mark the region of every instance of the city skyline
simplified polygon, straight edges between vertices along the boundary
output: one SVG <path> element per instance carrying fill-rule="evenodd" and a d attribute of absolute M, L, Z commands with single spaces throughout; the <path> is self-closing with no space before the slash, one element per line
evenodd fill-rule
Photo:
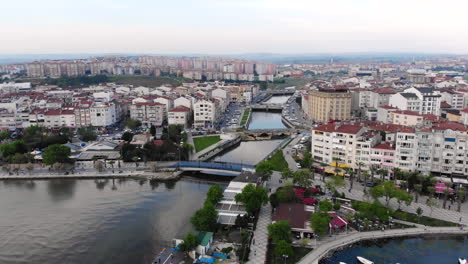
<path fill-rule="evenodd" d="M 348 52 L 410 52 L 464 54 L 468 53 L 468 33 L 464 29 L 468 24 L 463 15 L 468 3 L 458 0 L 452 0 L 442 3 L 434 0 L 405 2 L 400 0 L 386 3 L 377 3 L 365 0 L 304 1 L 298 0 L 286 3 L 275 0 L 265 1 L 180 1 L 176 3 L 155 3 L 151 1 L 142 1 L 136 5 L 131 1 L 89 0 L 73 3 L 51 0 L 41 2 L 29 1 L 3 3 L 3 9 L 8 10 L 0 19 L 0 33 L 9 39 L 0 46 L 0 54 L 110 53 L 171 54 L 236 54 L 266 52 L 271 53 L 325 53 Z"/>

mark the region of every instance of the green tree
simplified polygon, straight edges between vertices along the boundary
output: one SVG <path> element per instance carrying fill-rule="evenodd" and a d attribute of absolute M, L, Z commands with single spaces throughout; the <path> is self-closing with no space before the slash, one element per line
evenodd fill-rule
<path fill-rule="evenodd" d="M 319 210 L 322 212 L 328 212 L 332 210 L 333 206 L 333 204 L 329 201 L 320 201 L 319 204 Z"/>
<path fill-rule="evenodd" d="M 314 231 L 317 234 L 321 236 L 325 234 L 329 228 L 330 218 L 327 213 L 323 212 L 316 212 L 311 215 L 311 227 Z"/>
<path fill-rule="evenodd" d="M 423 213 L 423 209 L 420 207 L 418 207 L 416 211 L 416 212 L 418 216 L 418 224 Z"/>
<path fill-rule="evenodd" d="M 51 165 L 55 163 L 66 163 L 70 162 L 70 161 L 69 157 L 71 152 L 70 148 L 59 144 L 55 144 L 47 147 L 44 152 L 42 156 L 43 158 L 43 162 L 48 165 Z"/>
<path fill-rule="evenodd" d="M 272 193 L 274 194 L 271 194 L 269 199 L 270 201 L 271 206 L 274 208 L 276 208 L 279 204 L 279 199 L 277 193 Z"/>
<path fill-rule="evenodd" d="M 268 202 L 268 192 L 261 186 L 256 186 L 256 188 L 253 184 L 249 184 L 244 187 L 244 188 L 241 193 L 240 193 L 235 196 L 235 201 L 237 202 L 241 202 L 246 208 L 247 212 L 252 215 L 257 211 L 260 207 Z"/>
<path fill-rule="evenodd" d="M 196 236 L 189 232 L 183 240 L 183 242 L 179 244 L 180 251 L 187 252 L 194 250 L 198 245 L 199 244 Z"/>
<path fill-rule="evenodd" d="M 192 216 L 191 221 L 197 231 L 214 231 L 216 228 L 218 214 L 213 204 L 209 202 L 205 202 L 204 206 L 200 209 L 195 212 L 194 216 Z"/>
<path fill-rule="evenodd" d="M 281 177 L 283 180 L 287 180 L 288 179 L 293 178 L 294 174 L 292 170 L 288 167 L 289 168 L 284 168 L 281 173 Z"/>
<path fill-rule="evenodd" d="M 278 201 L 281 202 L 289 202 L 294 200 L 295 199 L 295 195 L 294 188 L 292 185 L 286 185 L 281 188 L 277 190 L 276 195 L 277 193 Z"/>
<path fill-rule="evenodd" d="M 310 152 L 305 152 L 303 156 L 303 158 L 301 162 L 301 166 L 304 168 L 311 168 L 312 164 L 312 156 Z"/>
<path fill-rule="evenodd" d="M 133 138 L 134 134 L 133 136 L 133 133 L 129 132 L 125 132 L 121 135 L 123 136 L 120 138 L 126 142 L 130 142 Z"/>
<path fill-rule="evenodd" d="M 265 161 L 258 163 L 256 166 L 256 173 L 260 175 L 264 181 L 268 180 L 271 175 L 273 172 L 273 167 L 270 162 L 266 161 Z"/>
<path fill-rule="evenodd" d="M 267 227 L 269 237 L 276 243 L 281 240 L 289 242 L 291 241 L 291 229 L 289 223 L 286 221 L 278 221 L 278 222 L 271 224 Z"/>
<path fill-rule="evenodd" d="M 93 141 L 97 139 L 97 137 L 96 133 L 92 128 L 88 127 L 83 127 L 78 129 L 78 133 L 81 137 L 81 140 L 88 142 L 89 141 Z"/>
<path fill-rule="evenodd" d="M 279 257 L 288 256 L 288 257 L 293 255 L 294 253 L 293 249 L 291 245 L 291 244 L 286 241 L 282 240 L 281 240 L 277 242 L 274 248 L 274 251 L 275 255 Z"/>
<path fill-rule="evenodd" d="M 294 183 L 295 183 L 302 187 L 307 188 L 311 186 L 310 175 L 309 171 L 306 169 L 302 169 L 295 172 L 293 177 Z"/>
<path fill-rule="evenodd" d="M 395 190 L 394 194 L 393 192 L 393 198 L 394 196 L 397 200 L 398 204 L 399 204 L 398 209 L 400 209 L 401 205 L 402 202 L 406 202 L 405 203 L 408 207 L 411 203 L 413 199 L 413 196 L 412 196 L 408 193 L 406 191 L 400 190 Z"/>
<path fill-rule="evenodd" d="M 205 203 L 208 202 L 214 204 L 212 205 L 216 205 L 223 197 L 223 190 L 219 184 L 215 184 L 210 187 L 207 193 L 207 197 L 205 201 Z"/>
<path fill-rule="evenodd" d="M 327 188 L 334 192 L 338 191 L 336 190 L 345 186 L 345 181 L 343 177 L 338 175 L 333 175 L 335 176 L 332 176 L 330 181 L 329 181 L 325 184 Z"/>
<path fill-rule="evenodd" d="M 426 203 L 426 204 L 429 208 L 431 212 L 430 215 L 431 216 L 432 216 L 433 208 L 438 208 L 439 206 L 437 202 L 434 198 L 428 198 L 427 202 Z"/>
<path fill-rule="evenodd" d="M 130 128 L 128 129 L 134 130 L 138 127 L 141 126 L 141 121 L 132 119 L 127 119 L 124 123 L 126 127 Z"/>
<path fill-rule="evenodd" d="M 396 197 L 397 191 L 398 190 L 393 182 L 384 182 L 370 189 L 370 193 L 373 198 L 377 200 L 381 197 L 385 197 L 386 205 L 388 208 L 389 202 L 392 198 Z"/>

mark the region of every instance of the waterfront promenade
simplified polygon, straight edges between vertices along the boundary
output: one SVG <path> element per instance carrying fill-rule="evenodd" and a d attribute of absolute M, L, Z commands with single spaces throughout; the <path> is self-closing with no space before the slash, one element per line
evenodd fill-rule
<path fill-rule="evenodd" d="M 397 229 L 381 231 L 363 232 L 358 232 L 351 234 L 344 234 L 338 237 L 336 236 L 325 243 L 321 244 L 304 257 L 297 263 L 301 264 L 318 264 L 320 260 L 333 251 L 360 241 L 377 239 L 388 238 L 412 236 L 431 235 L 468 235 L 468 230 L 462 230 L 457 227 L 429 227 L 425 228 Z"/>

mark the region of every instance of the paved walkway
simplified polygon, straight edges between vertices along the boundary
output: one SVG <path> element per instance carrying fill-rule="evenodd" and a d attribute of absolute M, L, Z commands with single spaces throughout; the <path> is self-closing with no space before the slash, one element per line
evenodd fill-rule
<path fill-rule="evenodd" d="M 271 219 L 271 207 L 269 203 L 267 205 L 262 207 L 260 211 L 259 217 L 254 235 L 250 249 L 249 259 L 248 264 L 258 264 L 265 263 L 266 259 L 267 250 L 268 242 L 268 233 L 267 226 L 271 224 L 272 220 Z"/>
<path fill-rule="evenodd" d="M 296 163 L 297 162 L 293 159 L 292 154 L 292 153 L 296 151 L 292 149 L 292 146 L 296 145 L 300 140 L 302 137 L 302 135 L 298 135 L 284 148 L 283 149 L 283 155 L 288 164 L 289 168 L 293 171 L 297 171 L 298 169 Z"/>
<path fill-rule="evenodd" d="M 468 234 L 468 230 L 462 230 L 458 228 L 438 228 L 435 227 L 431 228 L 423 228 L 401 229 L 388 230 L 384 231 L 362 232 L 358 232 L 351 234 L 341 236 L 322 244 L 308 254 L 304 257 L 297 263 L 302 264 L 318 264 L 319 260 L 324 257 L 332 250 L 363 240 L 372 239 L 376 239 L 390 237 L 413 236 L 417 235 L 432 234 Z"/>

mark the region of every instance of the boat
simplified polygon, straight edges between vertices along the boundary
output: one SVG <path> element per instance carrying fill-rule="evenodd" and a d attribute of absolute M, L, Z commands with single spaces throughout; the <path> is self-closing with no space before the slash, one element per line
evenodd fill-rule
<path fill-rule="evenodd" d="M 373 264 L 375 263 L 365 258 L 358 256 L 357 257 L 358 261 L 363 264 Z"/>
<path fill-rule="evenodd" d="M 458 258 L 459 264 L 467 264 L 468 263 L 466 259 L 464 258 Z"/>

